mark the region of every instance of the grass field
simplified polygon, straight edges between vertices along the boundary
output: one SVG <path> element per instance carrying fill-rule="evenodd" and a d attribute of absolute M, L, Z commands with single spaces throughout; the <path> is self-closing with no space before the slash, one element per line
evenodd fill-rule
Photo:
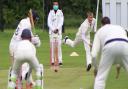
<path fill-rule="evenodd" d="M 76 48 L 71 48 L 65 45 L 62 45 L 63 55 L 63 65 L 60 69 L 58 73 L 56 73 L 52 70 L 50 69 L 49 50 L 49 41 L 48 32 L 42 30 L 38 30 L 37 33 L 40 37 L 42 44 L 40 48 L 37 48 L 37 55 L 40 62 L 41 63 L 44 65 L 44 89 L 93 89 L 93 84 L 94 80 L 93 73 L 93 68 L 90 72 L 86 72 L 85 69 L 86 64 L 85 61 L 85 51 L 82 43 L 76 46 Z M 8 69 L 10 65 L 9 55 L 8 50 L 9 43 L 13 33 L 13 30 L 5 30 L 5 32 L 0 32 L 0 89 L 6 89 L 7 83 Z M 106 86 L 106 89 L 128 89 L 128 76 L 125 71 L 125 70 L 122 69 L 121 72 L 119 79 L 115 79 L 116 71 L 115 72 L 115 67 L 113 67 L 110 74 L 109 74 Z M 67 35 L 71 38 L 73 39 L 77 30 L 78 29 L 66 29 L 65 35 L 64 33 L 63 36 Z M 71 57 L 69 56 L 71 52 L 72 52 L 75 51 L 81 56 L 75 57 Z"/>

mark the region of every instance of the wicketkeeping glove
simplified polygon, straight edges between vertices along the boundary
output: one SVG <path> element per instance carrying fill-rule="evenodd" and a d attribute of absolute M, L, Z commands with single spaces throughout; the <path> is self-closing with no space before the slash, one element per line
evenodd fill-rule
<path fill-rule="evenodd" d="M 54 30 L 54 33 L 57 34 L 58 33 L 58 29 Z"/>

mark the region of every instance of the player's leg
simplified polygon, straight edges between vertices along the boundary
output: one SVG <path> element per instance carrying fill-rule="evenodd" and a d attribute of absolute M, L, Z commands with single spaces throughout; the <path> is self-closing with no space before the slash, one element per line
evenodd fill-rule
<path fill-rule="evenodd" d="M 19 88 L 17 87 L 22 88 L 22 78 L 21 80 L 22 67 L 18 70 L 20 70 L 18 73 L 18 75 L 16 81 L 16 89 L 17 89 Z M 11 48 L 10 53 L 10 57 L 12 66 L 14 62 L 14 58 L 13 51 Z M 10 71 L 10 73 L 11 73 L 11 72 Z"/>
<path fill-rule="evenodd" d="M 53 51 L 54 47 L 53 49 L 54 42 L 53 44 L 53 38 L 52 34 L 49 36 L 50 40 L 50 64 L 53 65 L 54 65 L 54 51 L 53 53 L 54 49 Z"/>
<path fill-rule="evenodd" d="M 14 57 L 14 51 L 13 51 L 14 49 L 13 45 L 10 44 L 9 48 L 10 58 L 11 65 L 13 65 Z"/>
<path fill-rule="evenodd" d="M 119 77 L 121 66 L 120 64 L 116 64 L 116 68 L 117 74 L 116 75 L 116 79 L 120 78 Z"/>
<path fill-rule="evenodd" d="M 25 78 L 26 82 L 26 89 L 32 89 L 35 85 L 35 83 L 32 77 L 32 72 L 31 67 L 30 69 L 27 73 Z"/>
<path fill-rule="evenodd" d="M 14 51 L 16 47 L 17 43 L 17 41 L 16 41 L 13 39 L 12 39 L 9 46 L 10 58 L 12 66 L 14 62 Z M 16 84 L 16 88 L 20 87 L 21 89 L 22 87 L 21 72 L 23 71 L 20 71 L 17 77 Z"/>
<path fill-rule="evenodd" d="M 107 78 L 109 72 L 114 60 L 114 56 L 112 54 L 110 50 L 106 49 L 105 49 L 102 54 L 100 62 L 98 69 L 97 75 L 96 76 L 94 85 L 94 89 L 105 89 L 105 82 Z"/>
<path fill-rule="evenodd" d="M 58 55 L 58 39 L 55 37 L 54 36 L 53 43 L 53 47 L 54 59 L 54 66 L 53 64 L 52 69 L 56 71 L 58 64 L 59 66 Z"/>
<path fill-rule="evenodd" d="M 29 61 L 31 67 L 34 68 L 35 72 L 36 70 L 36 83 L 35 81 L 36 85 L 35 83 L 35 89 L 43 89 L 43 65 L 40 65 L 36 57 L 32 57 L 34 58 Z"/>
<path fill-rule="evenodd" d="M 32 88 L 35 84 L 35 82 L 33 80 L 31 72 L 32 74 L 32 67 L 31 69 L 28 63 L 24 63 L 23 65 L 22 63 L 22 80 L 26 80 L 26 88 L 28 89 L 32 89 Z"/>
<path fill-rule="evenodd" d="M 22 67 L 20 67 L 17 78 L 16 83 L 16 89 L 22 89 L 23 88 L 22 75 Z"/>
<path fill-rule="evenodd" d="M 86 53 L 86 58 L 87 70 L 88 72 L 88 68 L 89 64 L 91 68 L 92 61 L 91 54 L 91 49 L 89 45 L 88 43 L 87 45 L 87 43 L 83 41 L 84 42 L 84 46 Z"/>
<path fill-rule="evenodd" d="M 125 46 L 124 52 L 123 50 L 124 54 L 124 55 L 122 59 L 123 63 L 123 66 L 126 70 L 128 73 L 128 49 L 127 51 L 128 47 L 127 45 L 123 45 L 124 48 Z"/>
<path fill-rule="evenodd" d="M 12 68 L 13 67 L 9 67 L 8 74 L 8 84 L 9 84 L 11 76 Z M 8 86 L 9 88 L 9 85 Z"/>
<path fill-rule="evenodd" d="M 11 71 L 9 78 L 8 87 L 7 89 L 15 89 L 16 87 L 16 83 L 17 75 L 13 72 Z"/>
<path fill-rule="evenodd" d="M 8 85 L 8 89 L 15 89 L 16 87 L 16 82 L 17 76 L 20 71 L 19 72 L 20 68 L 22 62 L 20 62 L 17 60 L 15 60 L 11 71 L 10 72 L 9 80 Z"/>
<path fill-rule="evenodd" d="M 32 77 L 32 73 L 30 72 L 28 72 L 26 76 L 26 89 L 32 89 L 35 85 L 35 83 Z M 29 73 L 30 73 L 30 74 L 29 75 Z"/>
<path fill-rule="evenodd" d="M 43 81 L 43 71 L 42 66 L 38 66 L 40 67 L 36 69 L 36 83 L 35 88 L 38 89 L 43 89 L 44 84 Z"/>
<path fill-rule="evenodd" d="M 66 44 L 72 47 L 76 47 L 74 46 L 76 45 L 82 41 L 82 40 L 80 35 L 76 35 L 75 39 L 74 40 L 74 41 L 68 38 L 64 39 L 65 40 L 65 44 Z"/>
<path fill-rule="evenodd" d="M 63 36 L 59 37 L 57 44 L 58 44 L 58 53 L 59 65 L 62 65 L 62 46 L 61 48 L 62 40 L 61 42 L 62 37 Z"/>
<path fill-rule="evenodd" d="M 128 56 L 125 55 L 125 59 L 123 61 L 124 66 L 127 72 L 128 72 Z"/>
<path fill-rule="evenodd" d="M 43 89 L 44 83 L 43 79 L 44 73 L 44 71 L 43 64 L 40 64 L 41 74 L 41 85 L 42 89 Z"/>

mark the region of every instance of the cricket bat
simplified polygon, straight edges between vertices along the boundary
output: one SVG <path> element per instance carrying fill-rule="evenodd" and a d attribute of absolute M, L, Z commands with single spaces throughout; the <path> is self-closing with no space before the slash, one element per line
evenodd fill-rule
<path fill-rule="evenodd" d="M 29 16 L 32 28 L 34 35 L 35 33 L 35 27 L 33 17 L 32 13 L 32 9 L 30 9 L 29 12 Z"/>

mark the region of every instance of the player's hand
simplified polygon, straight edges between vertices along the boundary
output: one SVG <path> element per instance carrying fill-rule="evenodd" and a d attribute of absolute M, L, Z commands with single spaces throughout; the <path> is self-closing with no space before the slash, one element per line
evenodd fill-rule
<path fill-rule="evenodd" d="M 117 65 L 116 68 L 117 74 L 116 75 L 116 79 L 120 78 L 119 77 L 120 71 L 120 67 L 121 69 L 120 65 Z"/>
<path fill-rule="evenodd" d="M 58 33 L 58 29 L 55 29 L 54 32 L 56 35 Z"/>
<path fill-rule="evenodd" d="M 97 73 L 97 69 L 94 69 L 94 77 L 96 77 Z"/>

